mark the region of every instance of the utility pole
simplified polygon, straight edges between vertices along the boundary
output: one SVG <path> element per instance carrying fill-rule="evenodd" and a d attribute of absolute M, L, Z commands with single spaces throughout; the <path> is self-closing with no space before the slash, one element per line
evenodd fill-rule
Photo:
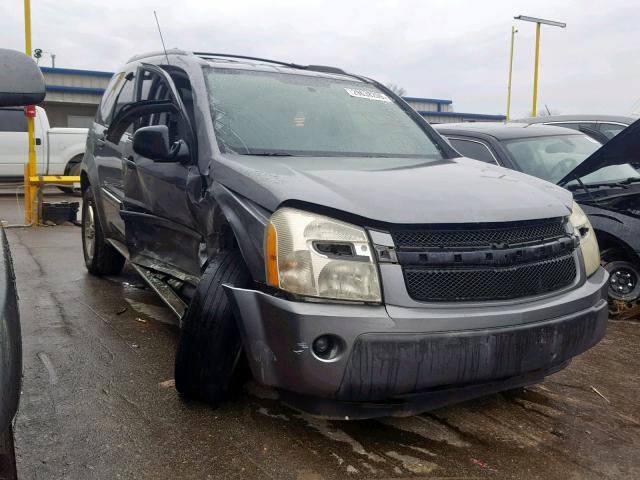
<path fill-rule="evenodd" d="M 510 118 L 511 89 L 512 85 L 512 73 L 514 50 L 514 46 L 515 34 L 517 33 L 517 29 L 512 25 L 511 35 L 510 54 L 509 65 L 508 86 L 507 99 L 506 118 L 507 122 Z"/>
<path fill-rule="evenodd" d="M 566 28 L 566 23 L 527 16 L 520 15 L 515 17 L 513 19 L 535 23 L 536 23 L 536 40 L 535 51 L 534 70 L 533 91 L 532 114 L 535 118 L 537 114 L 538 81 L 539 61 L 540 39 L 540 32 L 542 23 L 543 24 L 562 28 Z"/>
<path fill-rule="evenodd" d="M 28 162 L 25 168 L 25 189 L 24 193 L 25 205 L 25 224 L 38 224 L 37 211 L 34 216 L 33 207 L 38 188 L 32 188 L 29 178 L 36 175 L 36 157 L 34 127 L 34 116 L 28 114 L 27 118 L 28 136 Z M 25 34 L 25 52 L 27 56 L 32 57 L 31 29 L 30 0 L 24 0 Z"/>

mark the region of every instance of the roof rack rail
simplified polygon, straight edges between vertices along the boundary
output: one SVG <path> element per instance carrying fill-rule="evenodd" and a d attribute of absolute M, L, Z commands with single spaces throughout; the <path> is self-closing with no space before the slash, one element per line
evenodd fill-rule
<path fill-rule="evenodd" d="M 128 63 L 156 56 L 175 55 L 189 55 L 190 52 L 175 48 L 171 48 L 171 49 L 148 52 L 132 56 L 132 57 L 127 60 L 127 64 Z"/>
<path fill-rule="evenodd" d="M 252 60 L 284 66 L 293 68 L 328 73 L 347 74 L 344 70 L 335 67 L 316 65 L 302 65 L 257 57 L 240 55 L 219 53 L 197 52 L 193 52 L 194 55 L 206 58 L 211 58 L 216 57 L 238 59 Z"/>

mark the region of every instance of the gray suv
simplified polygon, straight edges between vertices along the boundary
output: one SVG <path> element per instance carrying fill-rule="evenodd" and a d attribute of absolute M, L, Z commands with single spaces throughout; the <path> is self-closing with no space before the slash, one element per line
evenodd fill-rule
<path fill-rule="evenodd" d="M 362 418 L 419 412 L 472 397 L 534 383 L 559 370 L 604 337 L 607 319 L 607 274 L 600 264 L 597 241 L 589 222 L 568 191 L 540 179 L 461 157 L 405 102 L 379 83 L 332 67 L 299 65 L 247 57 L 172 50 L 134 57 L 111 79 L 90 132 L 81 174 L 83 198 L 82 226 L 84 257 L 88 270 L 98 276 L 119 273 L 126 259 L 177 314 L 181 329 L 175 372 L 176 387 L 183 396 L 217 404 L 225 399 L 245 363 L 256 381 L 279 390 L 282 400 L 312 413 L 335 418 Z"/>

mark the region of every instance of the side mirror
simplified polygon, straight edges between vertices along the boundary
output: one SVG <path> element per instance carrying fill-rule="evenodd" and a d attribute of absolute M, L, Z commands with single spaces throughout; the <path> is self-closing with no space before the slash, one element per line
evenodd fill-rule
<path fill-rule="evenodd" d="M 17 51 L 5 49 L 0 49 L 0 107 L 19 106 L 31 105 L 39 103 L 45 98 L 45 84 L 43 76 L 40 70 L 33 60 L 24 54 Z"/>
<path fill-rule="evenodd" d="M 157 162 L 181 162 L 189 158 L 189 153 L 188 148 L 185 142 L 181 140 L 171 145 L 169 139 L 169 131 L 167 126 L 163 125 L 155 125 L 140 128 L 134 133 L 133 140 L 133 150 L 138 154 Z"/>

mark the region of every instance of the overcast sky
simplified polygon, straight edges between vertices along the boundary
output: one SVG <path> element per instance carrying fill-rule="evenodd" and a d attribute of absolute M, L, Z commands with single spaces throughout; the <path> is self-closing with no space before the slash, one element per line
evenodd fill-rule
<path fill-rule="evenodd" d="M 542 26 L 539 109 L 547 105 L 556 113 L 628 113 L 640 111 L 640 7 L 637 0 L 609 0 L 602 2 L 571 0 L 502 1 L 390 0 L 383 1 L 339 0 L 185 0 L 175 1 L 119 0 L 97 1 L 77 0 L 32 0 L 33 47 L 56 53 L 57 67 L 114 70 L 133 54 L 161 48 L 152 11 L 157 9 L 167 47 L 244 54 L 304 63 L 332 65 L 402 86 L 410 96 L 453 99 L 455 111 L 504 114 L 506 107 L 506 90 L 510 31 L 514 15 L 522 14 L 567 22 L 567 29 Z M 535 24 L 517 22 L 512 98 L 512 116 L 527 115 L 531 108 Z M 0 45 L 7 48 L 24 49 L 23 10 L 21 0 L 4 0 L 0 6 Z M 50 66 L 49 57 L 41 62 Z"/>

